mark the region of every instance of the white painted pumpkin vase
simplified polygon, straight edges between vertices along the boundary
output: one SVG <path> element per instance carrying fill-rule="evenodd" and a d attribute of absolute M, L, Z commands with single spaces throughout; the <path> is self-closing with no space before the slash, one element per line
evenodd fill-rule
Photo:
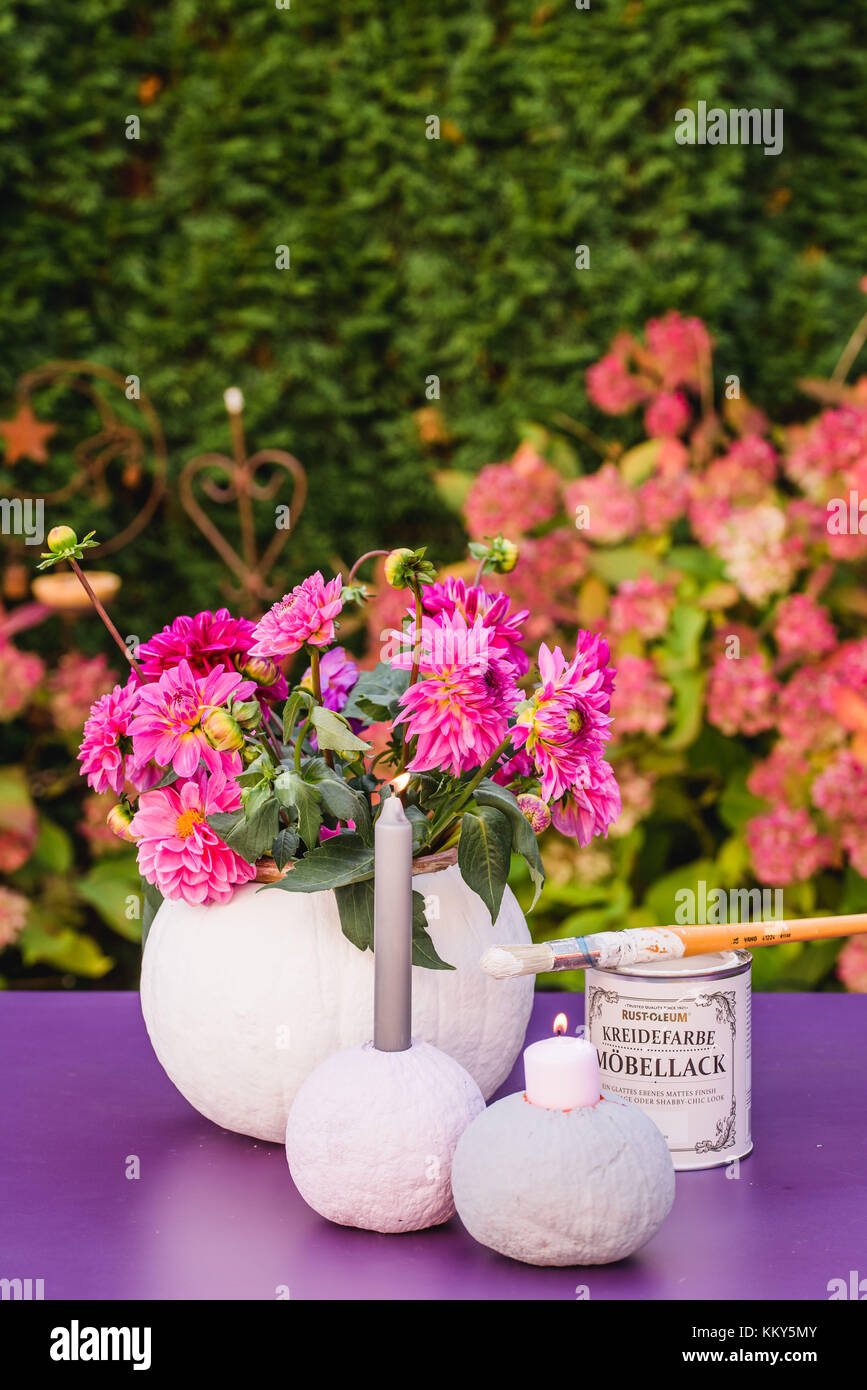
<path fill-rule="evenodd" d="M 249 884 L 239 888 L 227 904 L 200 906 L 166 899 L 153 920 L 144 952 L 141 982 L 142 1011 L 155 1054 L 175 1086 L 198 1111 L 225 1129 L 283 1144 L 290 1107 L 303 1081 L 329 1054 L 368 1042 L 373 1032 L 373 953 L 356 949 L 343 934 L 333 891 L 301 894 Z M 529 928 L 508 886 L 495 924 L 482 900 L 465 883 L 457 865 L 415 875 L 412 885 L 432 900 L 427 923 L 436 951 L 454 970 L 413 967 L 413 1034 L 457 1059 L 488 1098 L 506 1078 L 522 1045 L 532 1006 L 533 976 L 498 982 L 480 970 L 479 957 L 497 941 L 530 942 Z"/>

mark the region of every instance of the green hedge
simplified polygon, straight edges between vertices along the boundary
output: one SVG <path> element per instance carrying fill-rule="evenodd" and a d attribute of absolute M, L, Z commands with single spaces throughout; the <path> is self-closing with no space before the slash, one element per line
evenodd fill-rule
<path fill-rule="evenodd" d="M 248 436 L 258 446 L 290 447 L 310 470 L 312 499 L 287 555 L 292 579 L 330 555 L 432 534 L 441 553 L 457 546 L 457 526 L 436 498 L 430 471 L 443 457 L 470 468 L 512 451 L 516 424 L 564 408 L 593 420 L 584 403 L 583 374 L 614 332 L 673 306 L 706 318 L 719 344 L 717 372 L 737 372 L 747 393 L 780 413 L 794 408 L 796 376 L 829 370 L 860 308 L 856 280 L 867 268 L 867 9 L 846 6 L 829 15 L 822 0 L 612 0 L 578 11 L 569 0 L 441 0 L 440 4 L 294 0 L 287 11 L 266 0 L 22 0 L 0 12 L 0 195 L 4 256 L 0 288 L 0 398 L 7 407 L 17 374 L 52 357 L 89 357 L 141 378 L 166 427 L 173 477 L 191 454 L 228 443 L 221 391 L 234 382 L 246 391 Z M 125 626 L 153 627 L 178 608 L 213 601 L 215 563 L 174 502 L 123 557 Z M 674 141 L 674 111 L 704 98 L 709 104 L 784 108 L 785 150 L 775 159 L 755 147 L 680 147 Z M 430 373 L 442 378 L 441 408 L 454 443 L 432 451 L 420 445 L 413 419 Z M 101 531 L 123 521 L 127 497 L 98 519 Z M 138 95 L 140 81 L 156 76 L 162 85 L 148 105 Z M 575 244 L 591 246 L 591 270 L 574 269 Z M 291 270 L 275 269 L 275 246 L 291 246 Z M 124 138 L 127 115 L 140 115 L 141 140 Z M 439 115 L 442 139 L 425 139 L 425 117 Z"/>

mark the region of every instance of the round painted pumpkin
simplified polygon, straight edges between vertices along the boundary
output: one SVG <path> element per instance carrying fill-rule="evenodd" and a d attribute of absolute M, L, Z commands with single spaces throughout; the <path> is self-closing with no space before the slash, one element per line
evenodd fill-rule
<path fill-rule="evenodd" d="M 565 1110 L 549 1109 L 530 1103 L 522 1092 L 504 1097 L 478 1116 L 461 1135 L 452 1162 L 452 1186 L 457 1211 L 468 1232 L 480 1243 L 515 1260 L 541 1266 L 600 1265 L 620 1260 L 636 1251 L 654 1235 L 670 1211 L 675 1196 L 675 1172 L 664 1135 L 643 1110 L 615 1095 L 604 1091 L 596 1104 Z"/>
<path fill-rule="evenodd" d="M 469 1123 L 486 1107 L 480 1089 L 466 1070 L 450 1056 L 426 1042 L 414 1039 L 410 1048 L 395 1052 L 378 1051 L 369 1043 L 331 1055 L 303 1081 L 290 1112 L 286 1134 L 287 1161 L 297 1190 L 312 1208 L 332 1222 L 392 1234 L 416 1231 L 446 1222 L 455 1212 L 450 1179 L 452 1159 L 456 1144 Z"/>
<path fill-rule="evenodd" d="M 298 1088 L 310 1072 L 331 1053 L 367 1042 L 373 1031 L 373 953 L 360 951 L 343 936 L 334 893 L 301 894 L 249 884 L 238 889 L 229 903 L 204 907 L 173 900 L 162 904 L 148 934 L 142 967 L 141 1000 L 146 1026 L 157 1057 L 175 1086 L 198 1111 L 224 1128 L 274 1142 L 284 1142 L 288 1113 Z M 415 876 L 413 885 L 428 897 L 429 932 L 440 957 L 456 967 L 455 971 L 413 968 L 413 1033 L 459 1060 L 488 1098 L 507 1077 L 522 1045 L 532 1005 L 533 976 L 497 982 L 478 966 L 482 953 L 496 941 L 529 942 L 527 924 L 508 886 L 495 925 L 481 899 L 464 883 L 456 864 L 440 871 Z"/>

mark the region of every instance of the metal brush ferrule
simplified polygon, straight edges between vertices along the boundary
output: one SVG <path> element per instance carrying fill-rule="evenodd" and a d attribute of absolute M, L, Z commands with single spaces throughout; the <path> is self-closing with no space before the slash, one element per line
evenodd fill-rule
<path fill-rule="evenodd" d="M 592 968 L 597 962 L 599 951 L 593 951 L 586 937 L 579 937 L 552 941 L 548 942 L 553 954 L 553 960 L 550 970 L 555 971 Z"/>

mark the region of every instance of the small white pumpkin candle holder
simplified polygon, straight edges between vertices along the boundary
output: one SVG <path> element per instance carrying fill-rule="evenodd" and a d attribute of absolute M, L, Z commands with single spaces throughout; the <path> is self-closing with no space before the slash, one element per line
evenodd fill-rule
<path fill-rule="evenodd" d="M 297 1093 L 287 1123 L 286 1150 L 291 1175 L 301 1196 L 318 1214 L 338 1224 L 391 1234 L 420 1230 L 446 1222 L 455 1212 L 450 1177 L 455 1146 L 469 1123 L 485 1109 L 484 1097 L 474 1080 L 457 1061 L 427 1042 L 414 1038 L 410 1047 L 397 1051 L 379 1051 L 371 1042 L 333 1054 L 310 1074 Z"/>
<path fill-rule="evenodd" d="M 593 1265 L 611 1263 L 632 1254 L 654 1235 L 671 1209 L 675 1188 L 674 1167 L 665 1139 L 654 1123 L 636 1106 L 600 1089 L 596 1048 L 583 1040 L 563 1037 L 534 1044 L 524 1053 L 527 1091 L 501 1099 L 478 1116 L 459 1139 L 452 1166 L 452 1188 L 457 1212 L 471 1236 L 482 1244 L 513 1259 L 540 1266 Z"/>

